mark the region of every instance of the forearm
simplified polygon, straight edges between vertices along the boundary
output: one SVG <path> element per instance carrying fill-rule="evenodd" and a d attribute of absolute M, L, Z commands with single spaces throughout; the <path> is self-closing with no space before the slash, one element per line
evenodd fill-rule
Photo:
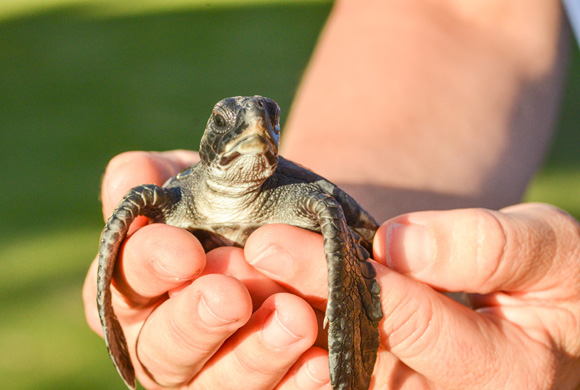
<path fill-rule="evenodd" d="M 282 154 L 309 167 L 346 187 L 380 219 L 408 210 L 474 206 L 497 208 L 519 201 L 527 183 L 541 162 L 554 125 L 564 72 L 567 43 L 561 27 L 562 15 L 558 1 L 447 1 L 363 1 L 343 0 L 336 4 L 302 83 L 285 130 Z"/>

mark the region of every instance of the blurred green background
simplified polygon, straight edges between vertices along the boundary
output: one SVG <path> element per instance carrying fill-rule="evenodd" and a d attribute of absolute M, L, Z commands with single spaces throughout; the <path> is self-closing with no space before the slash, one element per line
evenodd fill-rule
<path fill-rule="evenodd" d="M 102 222 L 98 197 L 101 176 L 110 157 L 127 150 L 164 150 L 176 148 L 196 148 L 211 106 L 222 97 L 238 94 L 262 94 L 276 99 L 286 113 L 318 35 L 331 8 L 331 1 L 171 0 L 161 1 L 61 0 L 1 0 L 0 7 L 0 146 L 1 217 L 0 222 L 0 389 L 124 389 L 109 360 L 102 341 L 85 324 L 80 292 L 87 267 L 95 255 Z M 530 187 L 527 199 L 554 203 L 580 218 L 580 135 L 577 129 L 580 123 L 580 57 L 575 48 L 558 133 L 545 167 Z"/>

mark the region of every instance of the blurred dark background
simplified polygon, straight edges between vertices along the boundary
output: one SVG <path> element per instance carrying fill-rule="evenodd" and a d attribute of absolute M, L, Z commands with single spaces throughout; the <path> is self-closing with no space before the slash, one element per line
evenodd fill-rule
<path fill-rule="evenodd" d="M 99 234 L 103 224 L 98 196 L 101 177 L 109 159 L 126 150 L 196 149 L 212 105 L 221 98 L 232 95 L 261 94 L 278 100 L 285 116 L 317 38 L 332 5 L 330 1 L 271 2 L 227 1 L 222 6 L 210 1 L 125 2 L 122 7 L 107 7 L 96 1 L 23 1 L 11 9 L 12 0 L 0 7 L 0 203 L 0 389 L 125 389 L 107 356 L 104 344 L 85 324 L 80 292 L 87 267 L 96 253 Z M 575 46 L 556 139 L 546 165 L 531 185 L 526 199 L 554 203 L 580 218 L 580 135 L 578 129 L 580 122 L 580 57 Z"/>

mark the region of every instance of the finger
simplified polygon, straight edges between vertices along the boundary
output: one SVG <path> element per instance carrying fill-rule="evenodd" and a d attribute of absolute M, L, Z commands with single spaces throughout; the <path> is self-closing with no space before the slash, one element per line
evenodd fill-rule
<path fill-rule="evenodd" d="M 512 361 L 521 362 L 518 368 L 527 373 L 541 372 L 539 365 L 547 363 L 539 360 L 522 362 L 517 358 L 533 352 L 542 357 L 546 345 L 526 336 L 518 326 L 495 315 L 485 316 L 472 311 L 456 303 L 425 285 L 412 280 L 377 264 L 381 271 L 378 280 L 381 287 L 381 295 L 384 316 L 381 325 L 381 344 L 401 361 L 406 366 L 421 375 L 413 379 L 419 382 L 428 379 L 448 387 L 481 387 L 490 383 L 500 389 L 509 375 L 503 368 L 513 366 Z M 249 262 L 289 288 L 294 287 L 302 295 L 316 294 L 316 300 L 322 301 L 326 296 L 326 270 L 321 242 L 316 243 L 317 236 L 291 227 L 267 226 L 256 231 L 246 244 L 246 256 Z M 479 382 L 474 385 L 473 367 L 477 368 Z M 285 265 L 280 265 L 281 259 L 287 259 Z M 395 374 L 401 370 L 389 370 Z M 316 255 L 316 246 L 320 252 Z M 485 373 L 492 373 L 491 377 Z"/>
<path fill-rule="evenodd" d="M 84 282 L 82 294 L 85 314 L 85 317 L 90 328 L 96 333 L 102 337 L 104 337 L 103 332 L 98 313 L 96 301 L 97 295 L 97 287 L 96 283 L 97 277 L 97 257 L 91 264 Z"/>
<path fill-rule="evenodd" d="M 227 338 L 248 321 L 252 311 L 250 296 L 244 286 L 236 279 L 223 275 L 213 275 L 202 276 L 172 298 L 164 302 L 152 313 L 143 326 L 137 345 L 137 355 L 144 368 L 155 381 L 165 387 L 179 386 L 189 381 L 201 369 L 204 364 L 218 349 Z M 144 377 L 145 385 L 152 380 Z"/>
<path fill-rule="evenodd" d="M 376 364 L 371 380 L 370 389 L 379 389 L 385 384 L 389 384 L 391 389 L 404 390 L 427 389 L 434 388 L 424 376 L 418 373 L 405 364 L 390 352 L 381 347 L 378 351 Z"/>
<path fill-rule="evenodd" d="M 381 345 L 413 371 L 421 375 L 412 379 L 420 382 L 424 378 L 442 388 L 504 388 L 507 382 L 511 388 L 529 388 L 528 384 L 540 379 L 538 373 L 546 372 L 551 362 L 545 361 L 547 346 L 528 337 L 519 326 L 493 315 L 485 315 L 475 312 L 437 292 L 428 286 L 389 269 L 376 263 L 377 280 L 381 287 L 381 297 L 384 317 L 380 324 Z M 383 367 L 380 358 L 374 371 L 386 370 L 389 376 L 398 373 L 390 367 Z M 534 359 L 522 359 L 522 356 L 534 356 Z M 513 372 L 523 373 L 512 379 Z M 523 379 L 531 382 L 517 382 Z"/>
<path fill-rule="evenodd" d="M 126 152 L 116 156 L 109 163 L 104 174 L 101 192 L 101 198 L 103 205 L 103 214 L 106 219 L 109 216 L 128 190 L 138 185 L 145 184 L 154 184 L 161 185 L 168 179 L 180 171 L 196 163 L 199 159 L 198 154 L 194 152 L 182 150 L 176 150 L 165 152 L 144 152 L 140 151 Z"/>
<path fill-rule="evenodd" d="M 526 353 L 525 348 L 516 352 L 508 348 L 508 338 L 517 343 L 523 338 L 518 328 L 512 324 L 496 319 L 501 325 L 452 301 L 424 284 L 414 281 L 377 263 L 377 280 L 381 288 L 383 319 L 380 324 L 381 345 L 402 362 L 402 368 L 376 367 L 374 371 L 382 372 L 386 370 L 389 380 L 399 380 L 402 370 L 408 367 L 422 376 L 413 376 L 413 381 L 423 384 L 424 378 L 452 387 L 475 387 L 471 372 L 476 366 L 479 373 L 490 372 L 499 379 L 495 382 L 485 375 L 481 375 L 480 388 L 486 382 L 495 383 L 500 389 L 506 373 L 500 370 L 501 366 L 498 362 L 504 363 Z M 326 267 L 321 243 L 316 235 L 291 227 L 267 226 L 255 232 L 256 236 L 249 239 L 246 248 L 246 257 L 258 267 L 262 266 L 270 276 L 284 285 L 293 286 L 305 297 L 316 294 L 316 300 L 323 301 L 326 296 Z M 280 258 L 285 258 L 291 265 L 279 266 Z M 533 351 L 540 343 L 528 348 Z M 523 370 L 530 367 L 519 367 Z"/>
<path fill-rule="evenodd" d="M 274 295 L 267 299 L 259 310 L 255 312 L 250 321 L 228 341 L 208 363 L 206 367 L 195 379 L 191 385 L 191 389 L 239 389 L 241 383 L 243 388 L 252 389 L 271 389 L 279 382 L 290 368 L 300 357 L 307 350 L 311 347 L 316 337 L 317 324 L 312 308 L 304 301 L 294 295 L 282 293 Z"/>
<path fill-rule="evenodd" d="M 120 254 L 114 277 L 114 284 L 112 290 L 116 314 L 121 322 L 125 324 L 132 324 L 146 317 L 157 297 L 191 280 L 201 273 L 205 265 L 205 256 L 202 246 L 195 237 L 183 229 L 163 224 L 152 224 L 144 227 L 128 238 Z M 97 264 L 95 260 L 91 265 L 83 287 L 83 299 L 85 306 L 85 316 L 90 327 L 99 335 L 103 335 L 96 305 L 96 280 Z"/>
<path fill-rule="evenodd" d="M 240 280 L 248 290 L 252 299 L 254 310 L 257 310 L 269 296 L 286 291 L 283 287 L 271 279 L 262 274 L 252 267 L 245 261 L 243 249 L 234 247 L 221 247 L 210 251 L 207 255 L 207 264 L 203 272 L 204 275 L 214 273 L 228 275 Z"/>
<path fill-rule="evenodd" d="M 202 274 L 216 273 L 229 275 L 241 281 L 249 291 L 252 298 L 254 310 L 260 307 L 267 298 L 272 295 L 283 292 L 288 292 L 288 289 L 266 276 L 255 268 L 248 264 L 244 256 L 244 250 L 240 248 L 230 247 L 222 247 L 210 251 L 207 255 L 207 265 Z M 315 345 L 328 350 L 328 337 L 327 330 L 323 328 L 324 315 L 326 300 L 326 296 L 316 297 L 306 290 L 304 294 L 300 294 L 308 303 L 319 302 L 320 309 L 315 309 L 315 314 L 318 320 L 318 335 Z M 308 264 L 298 264 L 296 268 L 305 270 L 314 263 L 305 257 L 302 259 Z M 304 230 L 284 225 L 279 225 L 289 227 L 291 231 L 304 232 Z M 314 233 L 312 243 L 316 246 L 319 241 Z M 297 279 L 304 283 L 304 275 L 301 273 Z M 281 277 L 281 281 L 285 284 L 289 281 Z M 322 285 L 321 291 L 327 291 Z M 310 277 L 312 273 L 305 272 Z M 297 291 L 292 286 L 292 291 Z M 325 259 L 321 259 L 324 265 Z M 324 268 L 321 272 L 326 272 Z M 275 231 L 275 225 L 272 225 Z M 306 232 L 310 236 L 310 232 Z"/>
<path fill-rule="evenodd" d="M 304 353 L 288 372 L 281 382 L 276 386 L 275 390 L 332 390 L 329 375 L 329 370 L 328 351 L 316 347 L 312 347 Z"/>
<path fill-rule="evenodd" d="M 197 239 L 189 232 L 180 228 L 163 224 L 153 224 L 145 226 L 137 231 L 127 239 L 121 252 L 114 277 L 115 289 L 123 295 L 122 300 L 130 299 L 131 307 L 137 308 L 141 305 L 147 305 L 155 298 L 193 279 L 201 273 L 206 263 L 206 258 L 203 248 Z M 118 310 L 117 315 L 122 318 L 123 313 Z"/>
<path fill-rule="evenodd" d="M 328 293 L 326 259 L 323 247 L 322 237 L 318 234 L 289 225 L 273 224 L 264 226 L 258 229 L 249 237 L 244 250 L 247 262 L 262 273 L 273 279 L 289 290 L 304 298 L 316 308 L 325 311 Z"/>
<path fill-rule="evenodd" d="M 578 250 L 577 246 L 579 234 L 578 226 L 573 219 L 551 206 L 536 204 L 528 204 L 505 209 L 500 212 L 481 209 L 419 212 L 408 214 L 392 219 L 381 226 L 375 237 L 374 246 L 375 259 L 398 271 L 443 290 L 485 293 L 501 290 L 505 291 L 540 290 L 552 287 L 555 283 L 554 276 L 559 277 L 573 268 L 574 251 Z"/>

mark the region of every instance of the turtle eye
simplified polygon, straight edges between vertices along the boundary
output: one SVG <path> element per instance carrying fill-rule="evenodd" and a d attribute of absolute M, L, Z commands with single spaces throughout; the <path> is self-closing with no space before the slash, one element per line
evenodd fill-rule
<path fill-rule="evenodd" d="M 216 113 L 213 117 L 214 126 L 215 126 L 217 130 L 222 130 L 226 128 L 227 126 L 227 122 L 223 115 Z"/>

